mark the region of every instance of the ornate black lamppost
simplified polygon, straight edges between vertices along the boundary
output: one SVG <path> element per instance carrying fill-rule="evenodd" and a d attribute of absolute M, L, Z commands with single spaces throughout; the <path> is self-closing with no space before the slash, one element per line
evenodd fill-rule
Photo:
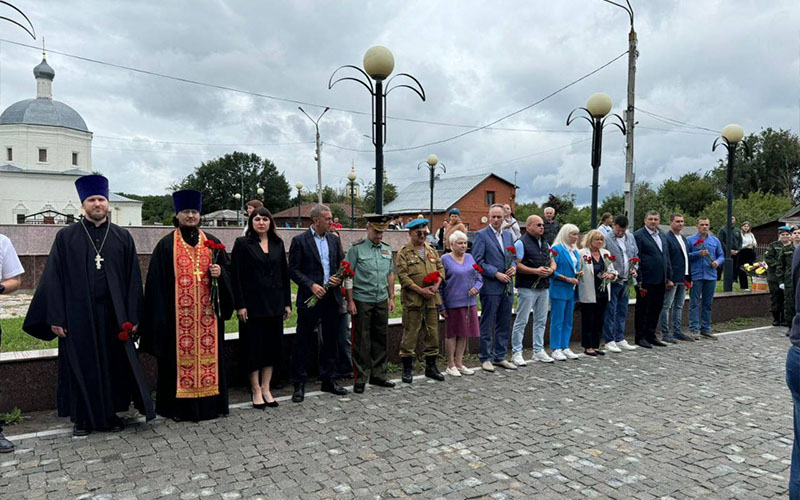
<path fill-rule="evenodd" d="M 433 222 L 434 198 L 435 169 L 441 168 L 443 172 L 446 172 L 446 168 L 444 164 L 439 162 L 438 157 L 434 154 L 430 154 L 425 161 L 418 164 L 418 169 L 424 166 L 429 169 L 430 173 L 430 218 L 429 223 L 432 232 L 434 227 Z"/>
<path fill-rule="evenodd" d="M 592 158 L 591 163 L 593 171 L 591 229 L 597 228 L 598 186 L 599 169 L 601 162 L 603 129 L 607 118 L 612 106 L 611 98 L 607 94 L 601 93 L 594 93 L 587 102 L 586 107 L 576 108 L 569 114 L 566 123 L 568 127 L 576 118 L 582 118 L 588 121 L 593 128 L 592 147 Z M 627 134 L 624 120 L 617 113 L 609 116 L 618 119 L 610 124 L 619 128 L 623 135 Z M 575 115 L 578 110 L 586 111 L 586 115 Z"/>
<path fill-rule="evenodd" d="M 303 182 L 297 182 L 295 186 L 297 190 L 297 203 L 298 213 L 297 226 L 298 228 L 302 227 L 301 214 L 301 203 L 302 199 L 301 198 L 303 187 Z"/>
<path fill-rule="evenodd" d="M 724 244 L 725 253 L 723 290 L 726 292 L 732 292 L 734 277 L 733 260 L 731 256 L 731 246 L 733 234 L 732 222 L 733 190 L 733 173 L 736 150 L 738 145 L 742 140 L 744 136 L 744 130 L 740 125 L 734 124 L 729 124 L 722 129 L 721 136 L 716 138 L 712 146 L 712 151 L 715 151 L 718 146 L 724 146 L 727 150 L 728 154 L 727 171 L 727 211 L 726 236 L 727 240 Z M 749 152 L 749 147 L 746 142 L 742 142 L 746 152 Z"/>
<path fill-rule="evenodd" d="M 372 140 L 375 147 L 375 167 L 376 171 L 375 194 L 375 214 L 383 214 L 383 184 L 384 180 L 383 169 L 384 165 L 383 154 L 386 126 L 385 117 L 386 97 L 393 89 L 403 87 L 412 90 L 425 102 L 424 88 L 416 78 L 406 73 L 399 73 L 386 81 L 384 90 L 384 81 L 392 72 L 394 68 L 394 58 L 390 50 L 382 46 L 373 46 L 365 54 L 363 60 L 364 69 L 351 65 L 345 65 L 338 68 L 330 77 L 328 86 L 330 90 L 336 83 L 346 80 L 351 80 L 359 83 L 367 89 L 373 98 L 372 109 L 373 129 Z M 346 68 L 354 70 L 360 74 L 356 76 L 347 76 L 334 79 L 339 71 Z M 412 82 L 397 84 L 392 87 L 391 81 L 398 77 L 405 77 Z"/>
<path fill-rule="evenodd" d="M 351 200 L 351 214 L 350 229 L 354 229 L 355 219 L 355 187 L 360 181 L 363 185 L 363 180 L 358 179 L 353 165 L 347 177 L 350 190 Z"/>

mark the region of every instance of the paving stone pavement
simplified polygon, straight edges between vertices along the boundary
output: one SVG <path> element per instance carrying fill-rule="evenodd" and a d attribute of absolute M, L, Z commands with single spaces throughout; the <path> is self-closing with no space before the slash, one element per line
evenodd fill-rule
<path fill-rule="evenodd" d="M 544 498 L 686 499 L 705 498 L 786 498 L 792 438 L 791 398 L 784 381 L 784 362 L 789 343 L 781 329 L 771 328 L 723 335 L 717 341 L 705 340 L 673 347 L 525 367 L 514 372 L 484 373 L 438 382 L 417 379 L 412 385 L 401 384 L 395 389 L 368 388 L 363 395 L 308 397 L 302 405 L 284 401 L 276 410 L 233 409 L 228 418 L 194 424 L 163 420 L 131 426 L 122 433 L 73 438 L 68 435 L 23 439 L 14 454 L 0 456 L 0 498 L 92 498 L 96 499 L 211 498 L 445 498 Z"/>

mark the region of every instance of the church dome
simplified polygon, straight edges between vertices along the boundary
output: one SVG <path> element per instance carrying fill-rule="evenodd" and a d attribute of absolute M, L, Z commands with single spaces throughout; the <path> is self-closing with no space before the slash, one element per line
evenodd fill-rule
<path fill-rule="evenodd" d="M 53 81 L 55 74 L 54 69 L 43 59 L 41 63 L 35 67 L 33 71 L 35 78 L 45 78 Z"/>
<path fill-rule="evenodd" d="M 8 107 L 0 116 L 0 125 L 17 124 L 53 126 L 69 128 L 85 132 L 89 132 L 85 122 L 79 113 L 69 106 L 61 102 L 45 98 L 37 98 L 20 101 Z"/>

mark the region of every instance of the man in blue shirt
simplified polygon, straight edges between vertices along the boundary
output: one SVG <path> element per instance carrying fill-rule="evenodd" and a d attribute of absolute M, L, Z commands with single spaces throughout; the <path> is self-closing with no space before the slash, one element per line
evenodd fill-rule
<path fill-rule="evenodd" d="M 692 279 L 692 286 L 690 293 L 689 327 L 691 334 L 695 340 L 700 340 L 698 333 L 704 337 L 716 340 L 716 336 L 711 333 L 711 313 L 717 277 L 717 270 L 724 262 L 724 255 L 721 243 L 717 238 L 709 233 L 710 223 L 708 218 L 700 217 L 697 221 L 697 227 L 698 233 L 688 238 L 689 248 L 689 260 Z"/>

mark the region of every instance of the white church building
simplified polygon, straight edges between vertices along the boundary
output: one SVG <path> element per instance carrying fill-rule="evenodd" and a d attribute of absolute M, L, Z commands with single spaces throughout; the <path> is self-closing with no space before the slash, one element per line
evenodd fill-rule
<path fill-rule="evenodd" d="M 64 224 L 72 221 L 81 214 L 81 206 L 74 184 L 78 177 L 92 173 L 92 133 L 79 113 L 69 106 L 52 98 L 52 84 L 56 73 L 44 58 L 33 70 L 37 88 L 36 98 L 23 100 L 9 106 L 0 116 L 0 224 Z M 120 226 L 141 225 L 142 202 L 111 193 L 109 218 Z"/>

